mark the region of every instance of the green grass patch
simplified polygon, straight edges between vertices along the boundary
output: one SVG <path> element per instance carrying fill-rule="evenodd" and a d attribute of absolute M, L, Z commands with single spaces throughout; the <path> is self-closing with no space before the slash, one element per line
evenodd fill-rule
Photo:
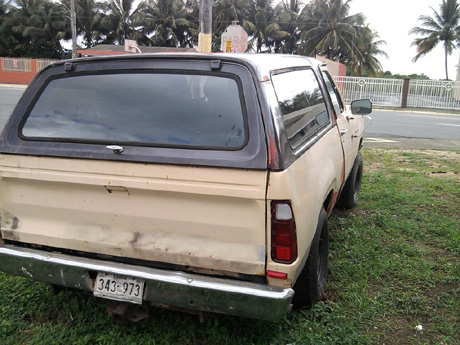
<path fill-rule="evenodd" d="M 325 300 L 311 309 L 294 312 L 278 322 L 272 323 L 220 315 L 207 315 L 203 323 L 195 316 L 167 310 L 151 308 L 151 318 L 138 323 L 122 325 L 114 324 L 106 312 L 105 303 L 86 294 L 70 291 L 54 295 L 51 286 L 30 280 L 0 273 L 0 341 L 1 345 L 14 344 L 384 344 L 460 344 L 460 153 L 450 151 L 403 151 L 373 148 L 364 150 L 365 174 L 361 199 L 358 207 L 351 211 L 335 211 L 331 217 L 331 244 L 329 281 Z M 422 332 L 415 329 L 416 325 L 423 325 Z"/>

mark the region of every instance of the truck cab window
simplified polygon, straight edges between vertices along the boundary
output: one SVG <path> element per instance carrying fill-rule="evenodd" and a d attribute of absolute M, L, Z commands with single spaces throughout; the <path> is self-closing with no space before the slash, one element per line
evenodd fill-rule
<path fill-rule="evenodd" d="M 297 148 L 313 136 L 320 130 L 326 127 L 331 122 L 318 81 L 313 71 L 309 69 L 297 70 L 273 75 L 272 80 L 278 100 L 278 104 L 283 116 L 283 120 L 289 141 L 293 148 Z"/>
<path fill-rule="evenodd" d="M 335 85 L 330 75 L 326 72 L 322 72 L 325 83 L 327 87 L 336 116 L 338 116 L 344 111 L 344 107 L 340 98 L 337 93 L 337 90 Z"/>

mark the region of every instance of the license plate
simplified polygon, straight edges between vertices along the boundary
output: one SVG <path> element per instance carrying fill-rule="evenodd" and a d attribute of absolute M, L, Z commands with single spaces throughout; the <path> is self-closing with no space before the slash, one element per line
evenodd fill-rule
<path fill-rule="evenodd" d="M 131 302 L 138 304 L 142 304 L 143 293 L 145 284 L 143 280 L 135 278 L 105 273 L 98 273 L 94 287 L 94 296 L 115 300 Z"/>

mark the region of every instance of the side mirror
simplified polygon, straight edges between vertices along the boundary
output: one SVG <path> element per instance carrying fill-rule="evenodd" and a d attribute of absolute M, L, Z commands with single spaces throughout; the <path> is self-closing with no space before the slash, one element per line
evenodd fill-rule
<path fill-rule="evenodd" d="M 367 115 L 371 113 L 372 111 L 372 102 L 368 99 L 363 99 L 361 100 L 357 100 L 352 102 L 351 105 L 351 111 L 353 115 Z"/>

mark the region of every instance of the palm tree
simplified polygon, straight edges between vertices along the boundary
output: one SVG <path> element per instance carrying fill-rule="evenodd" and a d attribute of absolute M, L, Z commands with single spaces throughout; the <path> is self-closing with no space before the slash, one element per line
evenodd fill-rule
<path fill-rule="evenodd" d="M 192 48 L 198 45 L 199 25 L 199 10 L 200 8 L 198 0 L 185 0 L 185 17 L 186 21 L 182 21 L 176 22 L 177 27 L 174 31 L 178 39 L 179 47 L 185 48 L 187 47 Z M 183 0 L 180 1 L 183 2 Z"/>
<path fill-rule="evenodd" d="M 300 13 L 302 8 L 302 2 L 299 0 L 284 0 L 274 7 L 274 13 L 275 17 L 280 29 L 280 34 L 273 38 L 273 45 L 276 53 L 282 53 L 293 54 L 298 52 L 298 44 L 300 33 L 298 22 Z"/>
<path fill-rule="evenodd" d="M 13 51 L 15 46 L 15 42 L 12 31 L 11 26 L 5 21 L 9 16 L 9 0 L 0 0 L 0 56 L 7 56 L 11 55 L 12 51 Z"/>
<path fill-rule="evenodd" d="M 153 33 L 153 35 L 150 39 L 151 44 L 155 46 L 166 46 L 171 47 L 184 46 L 194 46 L 190 39 L 190 35 L 187 33 L 190 23 L 186 18 L 188 13 L 182 0 L 150 0 L 141 4 L 139 8 L 139 13 L 142 13 L 142 17 L 137 20 L 136 24 L 144 26 L 143 31 L 146 35 Z"/>
<path fill-rule="evenodd" d="M 4 2 L 4 0 L 0 0 L 0 56 L 7 56 L 8 49 L 8 45 L 5 34 L 6 34 L 7 28 L 4 21 L 6 16 L 6 6 Z"/>
<path fill-rule="evenodd" d="M 70 38 L 70 28 L 66 23 L 66 17 L 67 13 L 63 10 L 63 7 L 48 0 L 16 0 L 16 7 L 11 10 L 10 22 L 12 26 L 13 31 L 22 35 L 22 42 L 19 42 L 16 47 L 20 55 L 32 57 L 42 57 L 57 58 L 61 57 L 63 51 L 60 40 Z"/>
<path fill-rule="evenodd" d="M 448 55 L 451 55 L 456 43 L 460 43 L 460 10 L 457 0 L 443 0 L 439 7 L 440 11 L 438 12 L 431 7 L 434 15 L 433 17 L 425 15 L 420 16 L 421 26 L 412 28 L 408 34 L 423 35 L 424 37 L 414 39 L 412 46 L 417 46 L 417 53 L 412 61 L 415 62 L 420 58 L 430 52 L 441 42 L 443 43 L 445 56 L 445 61 L 446 81 L 448 78 L 448 69 L 447 67 Z"/>
<path fill-rule="evenodd" d="M 249 2 L 248 15 L 248 19 L 243 21 L 243 27 L 251 38 L 248 41 L 248 50 L 253 50 L 257 53 L 261 53 L 263 45 L 266 49 L 266 52 L 270 52 L 275 40 L 285 38 L 288 34 L 282 31 L 278 23 L 276 23 L 276 19 L 274 13 L 272 4 L 273 0 L 253 0 Z"/>
<path fill-rule="evenodd" d="M 101 19 L 101 24 L 106 33 L 106 43 L 117 43 L 120 45 L 124 45 L 125 38 L 132 39 L 137 39 L 141 36 L 139 32 L 136 28 L 134 22 L 139 20 L 139 6 L 135 6 L 135 0 L 110 0 L 109 4 L 102 4 L 106 15 Z"/>
<path fill-rule="evenodd" d="M 102 33 L 103 29 L 102 24 L 102 20 L 105 15 L 103 12 L 103 6 L 98 2 L 94 0 L 76 0 L 75 4 L 76 10 L 76 17 L 77 35 L 83 35 L 83 41 L 86 48 L 89 48 L 102 41 Z M 69 13 L 70 11 L 70 0 L 61 0 L 62 4 Z"/>
<path fill-rule="evenodd" d="M 301 27 L 302 32 L 300 36 L 301 40 L 301 53 L 305 55 L 312 56 L 319 54 L 327 58 L 347 64 L 362 57 L 358 47 L 362 43 L 360 38 L 357 33 L 357 29 L 363 26 L 364 20 L 364 16 L 361 14 L 348 15 L 350 0 L 314 0 L 305 6 L 300 15 L 300 21 L 304 23 Z"/>
<path fill-rule="evenodd" d="M 233 21 L 239 21 L 241 24 L 245 18 L 247 18 L 248 5 L 247 1 L 239 0 L 217 0 L 213 8 L 213 22 L 215 27 L 219 32 L 223 32 L 226 28 Z"/>
<path fill-rule="evenodd" d="M 379 40 L 379 36 L 377 32 L 373 31 L 367 25 L 366 27 L 358 28 L 357 33 L 361 41 L 358 47 L 360 59 L 355 59 L 352 63 L 351 70 L 361 76 L 363 72 L 375 77 L 383 72 L 381 64 L 377 57 L 379 55 L 388 58 L 388 54 L 379 47 L 387 43 L 383 40 Z"/>
<path fill-rule="evenodd" d="M 0 25 L 2 25 L 4 21 L 4 19 L 8 10 L 8 1 L 6 0 L 0 0 Z"/>

